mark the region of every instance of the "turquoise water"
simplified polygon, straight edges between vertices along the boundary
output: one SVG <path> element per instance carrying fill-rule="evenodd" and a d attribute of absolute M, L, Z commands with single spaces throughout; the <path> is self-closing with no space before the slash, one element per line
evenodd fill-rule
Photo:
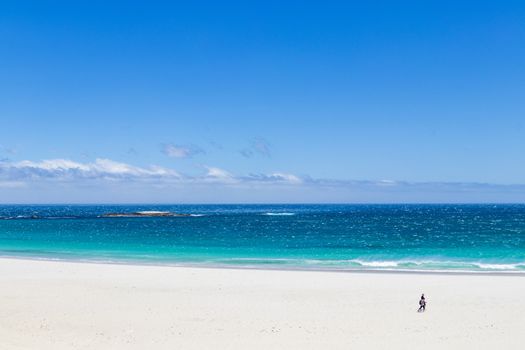
<path fill-rule="evenodd" d="M 500 271 L 525 272 L 525 205 L 186 205 L 164 206 L 148 205 L 126 206 L 7 206 L 0 206 L 0 255 L 12 257 L 187 265 L 202 265 L 279 268 L 412 270 L 483 271 Z M 142 210 L 157 210 L 193 214 L 187 217 L 173 217 L 107 218 L 100 215 L 111 212 L 133 212 Z"/>

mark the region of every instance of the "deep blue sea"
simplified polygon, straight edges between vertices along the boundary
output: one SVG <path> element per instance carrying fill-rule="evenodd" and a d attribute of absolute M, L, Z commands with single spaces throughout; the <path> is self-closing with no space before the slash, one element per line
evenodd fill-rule
<path fill-rule="evenodd" d="M 37 206 L 5 205 L 0 207 L 0 256 L 33 258 L 154 264 L 351 270 L 381 269 L 388 270 L 525 272 L 525 205 L 139 205 L 127 206 L 70 205 Z M 113 218 L 102 217 L 104 213 L 117 212 L 127 213 L 146 210 L 154 210 L 193 214 L 187 217 L 159 217 Z"/>

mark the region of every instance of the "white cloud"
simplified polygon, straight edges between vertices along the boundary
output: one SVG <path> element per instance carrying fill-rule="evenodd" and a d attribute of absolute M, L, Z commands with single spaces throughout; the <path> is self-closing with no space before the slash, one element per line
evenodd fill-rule
<path fill-rule="evenodd" d="M 233 178 L 232 174 L 231 174 L 225 170 L 219 168 L 213 167 L 207 167 L 207 171 L 208 169 L 206 176 L 209 177 L 221 179 L 229 179 Z"/>
<path fill-rule="evenodd" d="M 382 186 L 394 186 L 398 184 L 398 182 L 393 180 L 388 180 L 384 179 L 377 182 L 377 185 Z"/>
<path fill-rule="evenodd" d="M 91 179 L 137 179 L 160 178 L 181 178 L 180 174 L 173 170 L 156 166 L 145 168 L 135 166 L 107 159 L 97 159 L 91 163 L 80 163 L 65 159 L 53 159 L 36 162 L 27 160 L 13 163 L 7 162 L 0 163 L 0 179 L 5 178 L 15 180 L 40 179 L 68 180 Z"/>
<path fill-rule="evenodd" d="M 166 144 L 162 144 L 162 152 L 169 157 L 176 158 L 187 158 L 204 152 L 200 147 L 192 145 L 184 145 Z"/>
<path fill-rule="evenodd" d="M 52 160 L 44 160 L 40 162 L 25 161 L 21 161 L 13 164 L 12 167 L 20 169 L 38 169 L 48 171 L 65 171 L 74 169 L 75 170 L 80 170 L 84 171 L 89 170 L 89 166 L 79 163 L 64 159 L 54 159 Z"/>
<path fill-rule="evenodd" d="M 193 180 L 195 182 L 215 183 L 228 184 L 233 184 L 238 182 L 238 178 L 226 170 L 215 167 L 205 167 L 207 171 L 205 175 L 201 177 L 194 177 Z"/>
<path fill-rule="evenodd" d="M 297 176 L 292 174 L 280 173 L 276 173 L 272 174 L 272 177 L 276 179 L 280 179 L 284 181 L 286 181 L 290 183 L 300 184 L 303 182 L 302 179 Z"/>
<path fill-rule="evenodd" d="M 248 181 L 260 182 L 269 183 L 279 183 L 300 184 L 307 183 L 306 179 L 303 179 L 297 176 L 292 174 L 281 173 L 277 173 L 265 174 L 251 174 L 242 178 L 243 180 Z"/>

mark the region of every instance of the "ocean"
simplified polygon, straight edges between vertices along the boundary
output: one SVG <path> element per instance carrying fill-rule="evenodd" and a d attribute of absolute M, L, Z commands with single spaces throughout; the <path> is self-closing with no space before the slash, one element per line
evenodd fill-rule
<path fill-rule="evenodd" d="M 290 269 L 357 270 L 503 272 L 525 273 L 525 205 L 118 205 L 0 205 L 0 256 L 22 258 L 123 263 Z M 103 217 L 108 213 L 128 213 L 154 210 L 192 215 L 171 217 Z"/>

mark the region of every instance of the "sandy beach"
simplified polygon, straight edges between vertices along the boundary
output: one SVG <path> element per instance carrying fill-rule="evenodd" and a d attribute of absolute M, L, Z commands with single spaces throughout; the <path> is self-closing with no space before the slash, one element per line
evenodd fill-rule
<path fill-rule="evenodd" d="M 525 278 L 518 276 L 379 273 L 348 273 L 305 271 L 277 271 L 120 265 L 0 259 L 0 335 L 3 349 L 412 349 L 420 348 L 429 349 L 522 349 L 525 338 L 523 331 L 525 320 Z M 429 300 L 426 313 L 416 313 L 420 292 L 425 293 Z"/>

